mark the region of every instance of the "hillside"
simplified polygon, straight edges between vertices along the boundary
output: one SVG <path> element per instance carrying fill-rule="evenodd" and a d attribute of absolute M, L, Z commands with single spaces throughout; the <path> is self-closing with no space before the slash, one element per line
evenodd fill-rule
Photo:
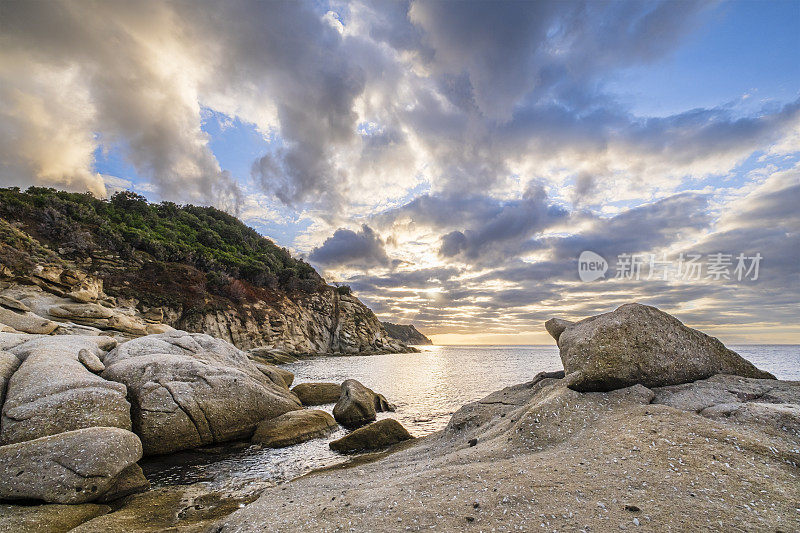
<path fill-rule="evenodd" d="M 429 345 L 433 344 L 431 340 L 417 330 L 413 324 L 406 324 L 408 325 L 389 323 L 391 322 L 382 322 L 382 324 L 389 336 L 406 344 L 413 345 Z"/>
<path fill-rule="evenodd" d="M 0 270 L 8 283 L 34 285 L 61 296 L 71 291 L 71 280 L 88 276 L 99 281 L 102 293 L 131 316 L 159 316 L 169 325 L 187 331 L 208 333 L 232 342 L 242 349 L 266 346 L 294 353 L 344 353 L 392 351 L 406 348 L 390 338 L 372 312 L 346 291 L 329 286 L 308 263 L 292 257 L 290 253 L 228 214 L 211 207 L 180 206 L 170 202 L 152 204 L 132 192 L 117 193 L 109 200 L 101 200 L 89 195 L 33 187 L 21 192 L 18 188 L 0 189 Z"/>

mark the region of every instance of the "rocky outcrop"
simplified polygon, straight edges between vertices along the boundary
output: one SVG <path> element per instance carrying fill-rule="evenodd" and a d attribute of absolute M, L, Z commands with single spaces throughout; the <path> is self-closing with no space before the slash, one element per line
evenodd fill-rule
<path fill-rule="evenodd" d="M 614 311 L 571 323 L 554 319 L 546 323 L 546 328 L 557 341 L 561 359 L 567 374 L 575 373 L 570 386 L 579 391 L 606 391 L 629 386 L 638 383 L 651 387 L 680 384 L 707 378 L 716 374 L 733 374 L 746 377 L 775 379 L 771 374 L 760 370 L 731 350 L 727 349 L 719 340 L 686 326 L 675 318 L 653 307 L 634 303 L 623 305 Z"/>
<path fill-rule="evenodd" d="M 334 418 L 344 427 L 352 429 L 357 428 L 375 420 L 377 412 L 395 411 L 393 406 L 381 394 L 377 394 L 354 379 L 347 379 L 341 385 L 341 390 L 339 399 L 335 405 L 333 411 Z"/>
<path fill-rule="evenodd" d="M 324 410 L 305 410 L 292 411 L 272 419 L 265 421 L 258 425 L 251 439 L 253 443 L 272 448 L 280 448 L 289 446 L 327 435 L 335 431 L 338 426 L 333 417 Z"/>
<path fill-rule="evenodd" d="M 387 322 L 381 322 L 389 336 L 408 345 L 433 345 L 432 341 L 416 329 L 413 324 L 404 325 Z"/>
<path fill-rule="evenodd" d="M 141 458 L 142 454 L 141 442 L 135 434 L 119 428 L 94 427 L 72 431 L 15 444 L 0 446 L 0 499 L 35 499 L 58 503 L 83 503 L 95 500 L 111 487 L 118 475 Z"/>
<path fill-rule="evenodd" d="M 303 405 L 308 406 L 313 406 L 334 403 L 338 401 L 341 394 L 341 385 L 334 383 L 309 382 L 311 383 L 300 383 L 291 390 L 300 400 Z"/>
<path fill-rule="evenodd" d="M 302 407 L 299 400 L 284 387 L 278 386 L 252 363 L 244 353 L 228 343 L 203 334 L 189 334 L 184 331 L 143 337 L 126 342 L 106 355 L 104 361 L 106 368 L 102 375 L 104 379 L 121 383 L 127 387 L 132 406 L 133 429 L 142 439 L 145 454 L 161 454 L 250 436 L 259 422 Z"/>
<path fill-rule="evenodd" d="M 98 426 L 131 429 L 130 405 L 126 399 L 126 389 L 124 385 L 107 381 L 96 375 L 79 360 L 81 352 L 87 352 L 96 358 L 104 349 L 116 344 L 112 338 L 98 336 L 40 336 L 0 334 L 10 353 L 20 360 L 19 366 L 8 380 L 0 421 L 0 442 L 8 444 L 26 441 L 73 430 Z"/>
<path fill-rule="evenodd" d="M 138 464 L 134 463 L 126 468 L 116 476 L 114 480 L 105 492 L 99 497 L 97 501 L 102 502 L 111 502 L 133 494 L 144 492 L 150 489 L 150 483 L 145 477 L 142 469 Z"/>
<path fill-rule="evenodd" d="M 330 449 L 342 453 L 349 453 L 381 449 L 413 438 L 405 428 L 396 420 L 388 418 L 367 425 L 358 429 L 339 439 L 329 443 Z"/>

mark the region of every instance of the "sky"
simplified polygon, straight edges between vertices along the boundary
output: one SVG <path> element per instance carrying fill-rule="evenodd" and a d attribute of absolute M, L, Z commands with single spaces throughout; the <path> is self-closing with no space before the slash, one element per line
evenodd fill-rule
<path fill-rule="evenodd" d="M 48 186 L 105 196 L 127 188 L 151 199 L 218 206 L 312 263 L 330 283 L 345 283 L 383 319 L 414 324 L 438 343 L 551 344 L 542 323 L 552 316 L 576 320 L 633 301 L 654 305 L 729 343 L 800 343 L 800 1 L 535 2 L 315 1 L 308 2 L 0 1 L 0 6 L 0 186 Z"/>

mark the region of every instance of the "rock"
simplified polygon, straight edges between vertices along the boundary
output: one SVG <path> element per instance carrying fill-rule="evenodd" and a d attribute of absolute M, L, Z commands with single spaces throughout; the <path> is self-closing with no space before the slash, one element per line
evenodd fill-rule
<path fill-rule="evenodd" d="M 340 396 L 333 410 L 334 418 L 342 425 L 350 429 L 362 426 L 376 419 L 376 412 L 382 412 L 394 409 L 381 394 L 379 395 L 356 380 L 348 379 L 341 384 Z"/>
<path fill-rule="evenodd" d="M 83 503 L 95 500 L 110 488 L 119 474 L 142 457 L 142 447 L 139 438 L 129 431 L 117 428 L 103 427 L 94 427 L 62 433 L 25 442 L 0 447 L 0 499 L 34 499 L 57 503 Z"/>
<path fill-rule="evenodd" d="M 73 288 L 73 290 L 67 293 L 67 296 L 76 302 L 85 303 L 96 300 L 103 294 L 103 283 L 100 279 L 92 277 L 87 277 L 80 281 L 78 286 Z M 64 279 L 63 274 L 61 279 Z"/>
<path fill-rule="evenodd" d="M 431 345 L 432 341 L 416 329 L 413 324 L 404 325 L 387 322 L 381 322 L 381 324 L 385 329 L 389 336 L 406 344 L 411 345 Z"/>
<path fill-rule="evenodd" d="M 16 299 L 9 296 L 4 295 L 0 295 L 0 306 L 13 310 L 25 312 L 28 312 L 32 310 L 28 306 Z"/>
<path fill-rule="evenodd" d="M 141 467 L 135 463 L 125 469 L 115 478 L 113 482 L 103 495 L 97 500 L 102 503 L 114 501 L 126 496 L 137 493 L 145 492 L 150 489 L 150 483 L 145 477 Z"/>
<path fill-rule="evenodd" d="M 4 403 L 7 386 L 7 384 L 11 376 L 18 368 L 21 362 L 14 354 L 0 349 L 0 412 Z"/>
<path fill-rule="evenodd" d="M 87 504 L 73 505 L 54 504 L 42 505 L 0 505 L 0 533 L 65 533 L 87 521 L 110 512 L 112 508 L 106 505 Z"/>
<path fill-rule="evenodd" d="M 292 363 L 299 360 L 284 351 L 269 347 L 258 347 L 248 350 L 248 356 L 255 361 L 265 364 L 273 364 L 271 365 Z"/>
<path fill-rule="evenodd" d="M 545 322 L 545 327 L 547 331 L 556 341 L 558 343 L 560 335 L 567 327 L 571 326 L 575 323 L 557 318 L 553 318 Z"/>
<path fill-rule="evenodd" d="M 398 421 L 388 418 L 370 424 L 355 430 L 342 438 L 331 442 L 329 445 L 332 450 L 344 453 L 349 453 L 364 450 L 373 450 L 383 448 L 413 438 L 403 426 Z"/>
<path fill-rule="evenodd" d="M 177 330 L 165 324 L 147 324 L 145 326 L 147 334 L 158 334 L 172 332 Z"/>
<path fill-rule="evenodd" d="M 265 447 L 276 448 L 286 447 L 330 434 L 339 426 L 331 415 L 321 410 L 305 410 L 291 411 L 275 418 L 265 421 L 258 425 L 251 440 L 253 443 L 260 444 Z"/>
<path fill-rule="evenodd" d="M 48 313 L 54 317 L 71 320 L 92 326 L 97 326 L 102 327 L 107 326 L 107 320 L 114 315 L 114 312 L 110 309 L 95 303 L 71 304 L 66 304 L 55 305 L 49 308 Z"/>
<path fill-rule="evenodd" d="M 299 398 L 303 405 L 308 406 L 322 405 L 337 402 L 341 393 L 341 385 L 334 383 L 314 382 L 316 383 L 302 383 L 295 386 L 292 391 Z"/>
<path fill-rule="evenodd" d="M 148 333 L 147 329 L 143 323 L 132 317 L 121 314 L 115 314 L 108 318 L 107 325 L 108 328 L 134 335 L 147 335 Z"/>
<path fill-rule="evenodd" d="M 34 334 L 47 334 L 51 333 L 58 327 L 58 323 L 44 318 L 29 311 L 12 310 L 4 307 L 0 307 L 0 323 L 4 324 L 20 332 Z"/>
<path fill-rule="evenodd" d="M 276 366 L 258 363 L 254 363 L 256 367 L 274 383 L 280 386 L 288 389 L 291 385 L 294 379 L 294 374 L 289 371 L 280 368 Z"/>
<path fill-rule="evenodd" d="M 634 303 L 624 305 L 612 312 L 588 318 L 572 324 L 561 321 L 549 321 L 548 331 L 557 339 L 561 359 L 567 374 L 577 373 L 571 378 L 571 388 L 580 391 L 607 391 L 639 383 L 648 387 L 655 387 L 685 383 L 707 378 L 716 374 L 732 374 L 746 377 L 775 379 L 772 375 L 759 369 L 726 347 L 718 340 L 686 326 L 675 318 L 653 307 Z"/>
<path fill-rule="evenodd" d="M 132 402 L 133 428 L 142 439 L 145 455 L 161 454 L 204 445 L 249 437 L 260 422 L 302 407 L 299 400 L 284 386 L 277 385 L 257 368 L 244 353 L 228 343 L 206 335 L 177 331 L 158 335 L 151 335 L 126 342 L 105 356 L 103 378 L 125 384 Z"/>
<path fill-rule="evenodd" d="M 105 366 L 98 356 L 90 351 L 85 349 L 81 349 L 78 354 L 78 360 L 90 371 L 96 374 L 100 373 L 105 370 Z"/>
<path fill-rule="evenodd" d="M 84 349 L 97 358 L 97 353 L 102 353 L 99 346 L 113 346 L 113 339 L 95 336 L 39 336 L 12 347 L 8 350 L 23 361 L 9 379 L 0 422 L 0 442 L 5 444 L 16 443 L 78 429 L 101 426 L 131 430 L 130 405 L 126 399 L 126 389 L 124 385 L 107 381 L 89 371 L 79 360 L 79 354 Z"/>
<path fill-rule="evenodd" d="M 162 308 L 151 308 L 142 313 L 144 321 L 155 323 L 159 323 L 163 322 L 164 318 L 164 312 Z"/>

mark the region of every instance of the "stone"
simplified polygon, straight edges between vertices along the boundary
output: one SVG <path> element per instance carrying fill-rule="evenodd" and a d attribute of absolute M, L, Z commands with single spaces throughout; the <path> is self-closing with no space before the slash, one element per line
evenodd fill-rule
<path fill-rule="evenodd" d="M 14 346 L 9 351 L 22 361 L 8 381 L 0 422 L 0 442 L 7 444 L 22 442 L 77 429 L 101 426 L 131 430 L 130 405 L 126 398 L 126 389 L 124 385 L 105 380 L 89 371 L 79 360 L 79 354 L 85 350 L 99 360 L 100 346 L 113 346 L 113 339 L 96 336 L 40 336 Z"/>
<path fill-rule="evenodd" d="M 12 310 L 4 307 L 0 307 L 0 323 L 7 325 L 15 330 L 23 333 L 38 334 L 47 334 L 51 333 L 58 327 L 58 323 L 42 317 L 29 311 Z"/>
<path fill-rule="evenodd" d="M 96 374 L 100 373 L 105 370 L 105 366 L 97 355 L 86 349 L 80 349 L 78 356 L 78 360 L 90 371 Z"/>
<path fill-rule="evenodd" d="M 725 346 L 718 340 L 686 326 L 678 320 L 654 307 L 633 303 L 624 305 L 612 312 L 590 317 L 575 323 L 549 321 L 548 329 L 557 341 L 566 374 L 575 374 L 571 379 L 571 388 L 580 391 L 606 391 L 626 387 L 638 383 L 648 387 L 656 387 L 685 383 L 707 378 L 716 374 L 732 374 L 746 377 L 774 379 L 772 375 L 759 369 Z"/>
<path fill-rule="evenodd" d="M 108 318 L 107 325 L 108 328 L 134 335 L 147 335 L 148 333 L 146 326 L 140 321 L 133 317 L 122 314 L 115 314 Z"/>
<path fill-rule="evenodd" d="M 0 505 L 0 533 L 65 533 L 87 521 L 111 512 L 111 506 L 88 503 L 73 505 L 56 504 L 40 505 Z"/>
<path fill-rule="evenodd" d="M 144 475 L 143 470 L 138 464 L 134 463 L 122 471 L 114 480 L 107 490 L 96 500 L 102 503 L 114 501 L 129 495 L 148 491 L 150 488 L 150 483 Z"/>
<path fill-rule="evenodd" d="M 78 286 L 73 288 L 73 290 L 67 293 L 67 297 L 68 297 L 77 302 L 86 303 L 97 300 L 103 293 L 103 283 L 100 279 L 92 277 L 87 277 L 80 281 Z M 63 274 L 61 279 L 64 279 Z"/>
<path fill-rule="evenodd" d="M 163 309 L 159 307 L 160 308 L 152 308 L 148 309 L 142 313 L 143 317 L 147 322 L 158 323 L 163 322 L 164 318 L 164 313 Z"/>
<path fill-rule="evenodd" d="M 151 335 L 128 341 L 106 355 L 103 361 L 106 368 L 101 377 L 126 385 L 132 404 L 133 429 L 141 437 L 146 455 L 170 453 L 180 450 L 249 437 L 260 422 L 302 407 L 298 399 L 284 386 L 277 385 L 260 371 L 244 353 L 227 342 L 205 335 L 177 331 L 158 335 Z"/>
<path fill-rule="evenodd" d="M 333 417 L 325 411 L 319 410 L 305 410 L 291 411 L 275 418 L 265 421 L 258 425 L 250 442 L 271 448 L 280 448 L 289 446 L 327 435 L 335 431 L 338 426 Z"/>
<path fill-rule="evenodd" d="M 32 311 L 29 307 L 22 302 L 12 297 L 5 295 L 0 295 L 0 306 L 13 310 L 25 312 Z"/>
<path fill-rule="evenodd" d="M 13 353 L 4 350 L 0 350 L 0 411 L 2 411 L 4 402 L 6 397 L 6 388 L 8 385 L 8 381 L 13 373 L 17 371 L 21 362 Z"/>
<path fill-rule="evenodd" d="M 110 488 L 119 474 L 142 457 L 142 447 L 139 438 L 129 431 L 108 427 L 93 427 L 58 434 L 20 443 L 0 447 L 0 499 L 34 499 L 54 503 L 84 503 L 96 500 Z"/>
<path fill-rule="evenodd" d="M 545 327 L 547 331 L 556 341 L 558 343 L 561 333 L 568 327 L 574 324 L 574 322 L 568 321 L 561 319 L 553 318 L 545 322 Z"/>
<path fill-rule="evenodd" d="M 313 406 L 334 403 L 338 401 L 341 393 L 341 385 L 336 383 L 315 382 L 311 383 L 302 383 L 295 386 L 292 391 L 300 400 L 304 406 Z"/>
<path fill-rule="evenodd" d="M 147 324 L 145 326 L 147 334 L 151 335 L 171 332 L 178 331 L 166 324 Z"/>
<path fill-rule="evenodd" d="M 340 439 L 332 441 L 329 445 L 332 450 L 343 453 L 350 453 L 359 451 L 372 450 L 384 448 L 413 438 L 405 428 L 397 421 L 388 417 L 355 430 Z"/>
<path fill-rule="evenodd" d="M 258 363 L 254 363 L 256 367 L 274 383 L 280 386 L 288 389 L 291 385 L 294 379 L 294 375 L 292 372 L 285 370 L 273 365 Z"/>
<path fill-rule="evenodd" d="M 376 413 L 394 409 L 383 396 L 379 395 L 356 380 L 349 379 L 342 382 L 339 399 L 335 405 L 333 411 L 334 418 L 343 426 L 352 429 L 362 426 L 376 419 Z"/>

